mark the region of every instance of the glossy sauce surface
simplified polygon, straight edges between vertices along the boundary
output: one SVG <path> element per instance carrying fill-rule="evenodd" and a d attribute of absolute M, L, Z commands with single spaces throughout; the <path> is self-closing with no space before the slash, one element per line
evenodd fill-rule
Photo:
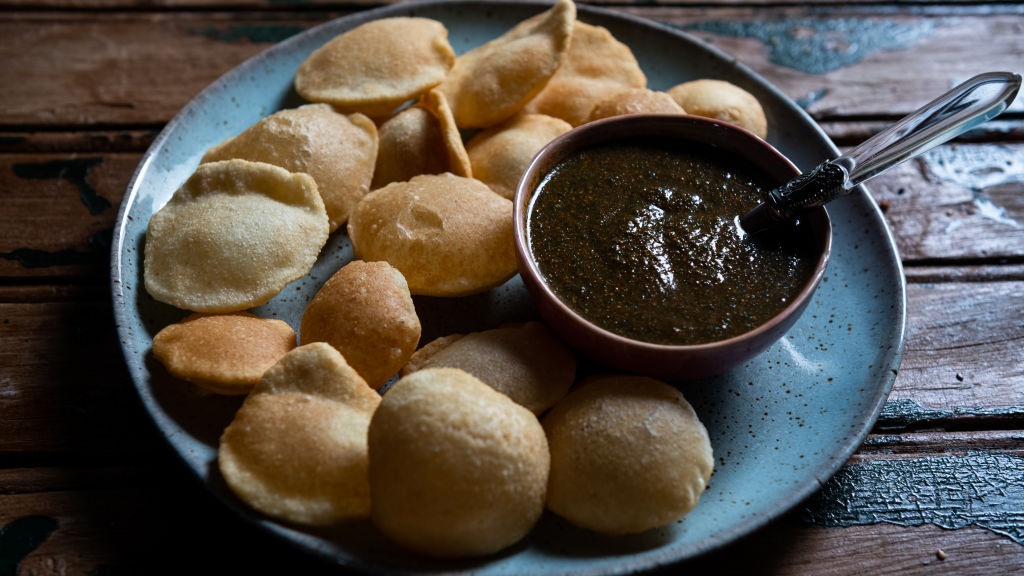
<path fill-rule="evenodd" d="M 738 336 L 769 320 L 793 301 L 812 274 L 815 265 L 810 234 L 800 226 L 787 227 L 767 237 L 748 238 L 739 225 L 737 217 L 755 206 L 774 183 L 757 171 L 707 147 L 662 143 L 628 143 L 591 147 L 565 159 L 543 177 L 531 201 L 527 219 L 527 242 L 545 282 L 563 302 L 603 329 L 634 339 L 661 344 L 702 344 Z"/>

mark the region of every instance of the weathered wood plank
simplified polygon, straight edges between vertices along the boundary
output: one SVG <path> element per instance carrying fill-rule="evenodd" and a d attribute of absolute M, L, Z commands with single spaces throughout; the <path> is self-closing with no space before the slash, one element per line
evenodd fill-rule
<path fill-rule="evenodd" d="M 920 283 L 959 282 L 1019 281 L 1024 280 L 1024 265 L 1016 264 L 1008 264 L 1004 265 L 946 266 L 912 266 L 904 268 L 904 274 L 908 282 Z"/>
<path fill-rule="evenodd" d="M 138 446 L 140 430 L 149 426 L 132 389 L 114 328 L 112 308 L 108 298 L 50 302 L 21 301 L 0 303 L 0 415 L 0 455 L 12 455 L 83 452 L 96 456 L 118 452 L 123 457 Z"/>
<path fill-rule="evenodd" d="M 993 452 L 1024 457 L 1024 430 L 973 430 L 971 431 L 939 431 L 903 432 L 890 434 L 878 433 L 869 434 L 854 456 L 849 460 L 848 465 L 892 458 L 905 459 L 951 455 L 962 456 L 972 453 Z"/>
<path fill-rule="evenodd" d="M 996 532 L 1019 544 L 1024 544 L 1024 488 L 1019 480 L 1024 465 L 1024 456 L 994 452 L 972 452 L 964 455 L 937 455 L 911 459 L 903 458 L 885 458 L 847 464 L 805 504 L 802 514 L 805 521 L 819 526 L 838 527 L 870 525 L 885 522 L 906 526 L 933 525 L 952 530 L 974 525 Z M 1024 439 L 1018 439 L 1018 445 L 1024 445 Z"/>
<path fill-rule="evenodd" d="M 683 565 L 687 570 L 703 568 L 714 574 L 770 574 L 784 576 L 814 575 L 829 576 L 848 574 L 934 576 L 939 575 L 969 575 L 980 576 L 1002 570 L 1015 571 L 1024 561 L 1024 547 L 1014 543 L 999 535 L 980 528 L 964 528 L 957 530 L 946 530 L 930 525 L 910 528 L 885 524 L 839 528 L 810 527 L 795 520 L 786 519 L 771 524 L 763 530 L 735 545 Z M 667 568 L 665 574 L 678 573 Z"/>
<path fill-rule="evenodd" d="M 197 93 L 233 67 L 267 47 L 330 17 L 326 15 L 287 16 L 219 13 L 149 14 L 15 14 L 0 17 L 0 35 L 8 40 L 0 45 L 0 57 L 9 63 L 0 69 L 0 85 L 5 86 L 5 105 L 0 116 L 0 126 L 47 126 L 158 125 L 167 121 Z"/>
<path fill-rule="evenodd" d="M 38 543 L 27 550 L 10 550 L 11 557 L 3 558 L 6 562 L 15 561 L 19 574 L 98 574 L 110 569 L 143 568 L 138 552 L 147 545 L 146 537 L 158 538 L 160 534 L 153 524 L 154 518 L 142 516 L 146 512 L 158 512 L 143 496 L 141 489 L 119 482 L 94 490 L 74 492 L 55 491 L 42 494 L 0 495 L 0 521 L 8 537 L 34 537 Z M 153 501 L 160 499 L 154 493 L 150 493 Z"/>
<path fill-rule="evenodd" d="M 869 189 L 881 205 L 903 261 L 912 267 L 916 263 L 995 263 L 1024 261 L 1024 143 L 1000 144 L 963 144 L 940 147 L 919 159 L 899 166 L 869 182 Z M 103 281 L 108 273 L 109 241 L 119 203 L 141 156 L 137 153 L 90 152 L 0 155 L 0 202 L 6 210 L 6 224 L 0 231 L 0 279 L 89 278 Z M 75 146 L 82 138 L 48 135 L 55 146 Z M 964 274 L 964 268 L 950 267 L 941 272 Z"/>
<path fill-rule="evenodd" d="M 98 130 L 39 132 L 14 132 L 0 133 L 0 153 L 13 154 L 42 153 L 68 153 L 91 154 L 117 152 L 144 152 L 151 144 L 162 126 L 155 126 L 149 129 Z"/>
<path fill-rule="evenodd" d="M 853 115 L 899 117 L 915 109 L 969 77 L 986 70 L 1017 70 L 1020 55 L 1024 50 L 1024 36 L 1020 32 L 1020 5 L 1007 6 L 1008 14 L 960 12 L 957 7 L 919 9 L 912 6 L 890 7 L 859 7 L 832 9 L 803 8 L 735 9 L 693 12 L 676 8 L 629 9 L 625 11 L 679 27 L 733 55 L 771 81 L 804 106 L 815 118 L 829 120 Z M 1018 99 L 1012 110 L 1024 110 L 1024 101 Z"/>
<path fill-rule="evenodd" d="M 908 289 L 910 320 L 903 360 L 889 400 L 890 418 L 896 426 L 940 426 L 970 419 L 1019 419 L 1024 413 L 1024 364 L 1019 361 L 1024 340 L 1024 282 L 954 283 L 937 284 L 909 284 Z"/>
<path fill-rule="evenodd" d="M 0 230 L 0 278 L 84 277 L 103 280 L 109 272 L 110 238 L 122 196 L 141 157 L 138 153 L 73 154 L 0 155 L 0 203 L 4 208 L 4 225 Z"/>
<path fill-rule="evenodd" d="M 846 120 L 833 121 L 823 120 L 819 122 L 820 126 L 839 147 L 851 147 L 861 143 L 899 119 L 895 117 L 889 119 L 868 121 Z M 956 138 L 958 142 L 988 143 L 993 142 L 1019 142 L 1024 140 L 1024 121 L 1015 118 L 1011 115 L 998 117 Z"/>
<path fill-rule="evenodd" d="M 836 7 L 619 7 L 622 11 L 674 25 L 712 42 L 758 71 L 820 119 L 879 115 L 889 118 L 911 111 L 961 80 L 986 69 L 1015 69 L 1024 50 L 1024 34 L 1020 33 L 1021 6 L 979 14 L 953 6 L 932 6 L 927 12 L 911 6 L 854 10 Z M 0 34 L 8 40 L 0 46 L 0 57 L 8 64 L 0 70 L 0 85 L 7 86 L 0 127 L 39 126 L 157 124 L 165 122 L 204 87 L 225 72 L 275 42 L 342 13 L 229 13 L 207 12 L 64 14 L 7 12 L 0 17 Z M 913 81 L 908 81 L 907 70 L 913 70 Z"/>
<path fill-rule="evenodd" d="M 262 573 L 284 568 L 288 573 L 337 574 L 342 571 L 275 540 L 237 518 L 192 480 L 177 462 L 153 458 L 153 462 L 134 467 L 57 469 L 49 468 L 0 470 L 0 495 L 0 529 L 21 521 L 21 531 L 35 530 L 41 536 L 39 544 L 20 559 L 21 574 L 86 573 L 152 568 L 155 558 L 168 570 L 194 571 L 196 558 L 202 558 L 204 569 Z M 1024 547 L 988 529 L 972 526 L 949 530 L 928 523 L 911 527 L 875 522 L 840 527 L 817 524 L 805 509 L 798 509 L 737 543 L 679 566 L 666 568 L 662 573 L 675 574 L 682 569 L 719 574 L 835 575 L 852 573 L 929 575 L 1011 573 L 1024 562 Z"/>
<path fill-rule="evenodd" d="M 11 416 L 0 419 L 0 454 L 16 455 L 66 452 L 85 447 L 95 451 L 135 450 L 132 438 L 118 437 L 119 423 L 128 414 L 142 421 L 123 362 L 114 330 L 110 303 L 97 291 L 64 289 L 48 301 L 43 287 L 7 287 L 0 294 L 0 341 L 0 413 Z M 1012 359 L 1019 358 L 1024 324 L 1024 282 L 910 284 L 911 322 L 904 358 L 882 423 L 891 430 L 928 428 L 981 429 L 997 421 L 1002 428 L 1020 428 L 1024 413 L 1020 390 L 1024 389 L 1024 366 Z"/>
<path fill-rule="evenodd" d="M 110 291 L 108 285 L 96 283 L 78 283 L 74 284 L 46 284 L 8 285 L 0 284 L 0 303 L 48 303 L 65 302 L 104 301 L 108 299 Z"/>
<path fill-rule="evenodd" d="M 894 235 L 902 259 L 906 262 L 963 259 L 1010 259 L 1017 262 L 1024 251 L 1024 144 L 956 144 L 939 147 L 914 160 L 903 164 L 868 182 L 868 188 L 885 212 L 886 219 Z"/>

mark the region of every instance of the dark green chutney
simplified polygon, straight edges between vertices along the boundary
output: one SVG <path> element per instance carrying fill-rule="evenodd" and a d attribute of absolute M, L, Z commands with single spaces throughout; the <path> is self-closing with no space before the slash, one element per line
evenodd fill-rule
<path fill-rule="evenodd" d="M 625 337 L 658 344 L 702 344 L 738 336 L 769 320 L 794 300 L 812 274 L 816 265 L 813 241 L 804 226 L 789 226 L 768 236 L 747 237 L 737 218 L 753 208 L 775 184 L 759 171 L 707 146 L 657 142 L 650 143 L 630 142 L 596 146 L 573 154 L 543 176 L 527 210 L 527 244 L 546 283 L 561 300 L 594 324 Z"/>

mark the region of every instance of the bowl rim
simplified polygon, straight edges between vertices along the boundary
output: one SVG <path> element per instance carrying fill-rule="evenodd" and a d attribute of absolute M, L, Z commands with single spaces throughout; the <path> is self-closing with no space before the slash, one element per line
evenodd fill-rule
<path fill-rule="evenodd" d="M 786 307 L 757 327 L 730 338 L 697 344 L 660 344 L 626 337 L 598 326 L 568 306 L 551 288 L 545 280 L 529 248 L 526 229 L 530 203 L 535 193 L 542 171 L 577 150 L 618 140 L 629 140 L 640 136 L 639 127 L 660 126 L 692 131 L 667 133 L 659 131 L 657 137 L 689 141 L 714 148 L 720 148 L 717 142 L 694 139 L 697 131 L 724 135 L 752 145 L 793 172 L 793 177 L 801 173 L 795 164 L 765 140 L 742 127 L 715 119 L 688 114 L 631 114 L 597 120 L 580 125 L 548 142 L 533 158 L 518 182 L 513 200 L 513 226 L 516 255 L 521 274 L 542 292 L 542 297 L 555 307 L 562 316 L 570 318 L 601 340 L 654 355 L 716 351 L 755 342 L 801 311 L 810 300 L 826 271 L 831 252 L 832 237 L 830 220 L 824 207 L 811 209 L 812 233 L 823 236 L 824 245 L 818 256 L 814 270 L 799 292 Z"/>

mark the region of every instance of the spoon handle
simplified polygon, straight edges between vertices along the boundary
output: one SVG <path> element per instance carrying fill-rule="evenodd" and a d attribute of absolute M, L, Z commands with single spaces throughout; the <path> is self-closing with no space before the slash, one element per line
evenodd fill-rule
<path fill-rule="evenodd" d="M 971 78 L 831 162 L 843 167 L 848 176 L 842 187 L 847 190 L 900 163 L 925 152 L 999 115 L 1012 103 L 1021 85 L 1021 74 L 1005 72 L 989 72 Z"/>
<path fill-rule="evenodd" d="M 1006 72 L 989 72 L 971 78 L 836 159 L 827 161 L 768 193 L 764 201 L 739 219 L 745 233 L 754 234 L 766 230 L 781 222 L 793 219 L 804 209 L 822 205 L 850 191 L 853 187 L 894 166 L 929 150 L 1002 113 L 1013 101 L 1021 85 L 1021 74 Z"/>

